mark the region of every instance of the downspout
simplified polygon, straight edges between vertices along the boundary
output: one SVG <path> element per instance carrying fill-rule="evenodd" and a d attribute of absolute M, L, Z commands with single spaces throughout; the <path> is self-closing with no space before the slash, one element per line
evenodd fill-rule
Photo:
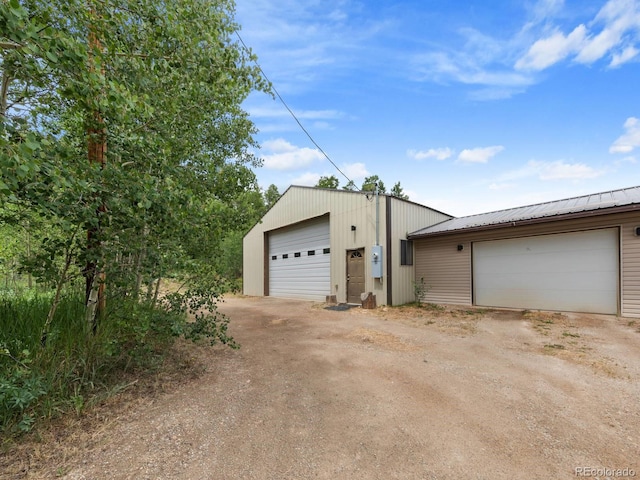
<path fill-rule="evenodd" d="M 377 182 L 375 185 L 376 205 L 376 241 L 375 245 L 378 246 L 379 244 L 379 190 Z"/>

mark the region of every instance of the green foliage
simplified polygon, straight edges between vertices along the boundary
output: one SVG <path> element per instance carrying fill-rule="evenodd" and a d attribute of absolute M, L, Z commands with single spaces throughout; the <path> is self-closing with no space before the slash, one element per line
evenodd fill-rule
<path fill-rule="evenodd" d="M 279 195 L 276 189 L 263 197 L 251 168 L 260 164 L 253 155 L 255 127 L 241 106 L 252 90 L 269 91 L 251 54 L 235 40 L 234 1 L 163 0 L 120 3 L 72 0 L 15 0 L 0 2 L 0 269 L 6 287 L 16 288 L 21 278 L 35 279 L 39 293 L 0 296 L 0 422 L 4 431 L 25 431 L 37 418 L 68 407 L 79 413 L 113 372 L 151 365 L 178 335 L 236 346 L 227 334 L 227 320 L 215 313 L 215 302 L 223 292 L 236 288 L 241 272 L 242 237 Z M 192 288 L 172 304 L 159 299 L 153 286 L 172 274 L 187 278 Z M 89 296 L 105 278 L 108 302 L 98 321 L 90 316 Z M 88 142 L 106 151 L 105 162 L 90 161 L 87 149 Z M 151 285 L 144 296 L 143 285 Z"/>
<path fill-rule="evenodd" d="M 404 191 L 400 184 L 400 182 L 396 182 L 398 183 L 395 183 L 390 192 L 390 195 L 406 200 L 410 199 L 409 198 L 408 195 L 404 194 Z"/>
<path fill-rule="evenodd" d="M 376 192 L 376 190 L 381 194 L 387 193 L 384 183 L 379 177 L 378 175 L 372 175 L 365 178 L 360 189 L 363 192 Z M 338 188 L 338 179 L 334 176 L 329 177 L 321 177 L 321 178 L 316 186 L 326 188 Z M 409 196 L 405 194 L 400 182 L 396 182 L 389 193 L 391 195 L 403 199 L 408 200 Z M 354 182 L 350 180 L 343 188 L 343 190 L 354 191 L 358 190 Z"/>
<path fill-rule="evenodd" d="M 281 196 L 275 184 L 271 184 L 264 193 L 264 198 L 265 204 L 267 209 L 274 205 Z"/>
<path fill-rule="evenodd" d="M 333 189 L 337 189 L 339 185 L 339 180 L 336 176 L 333 175 L 329 176 L 321 176 L 316 185 L 316 187 L 321 188 Z"/>
<path fill-rule="evenodd" d="M 88 265 L 107 273 L 108 283 L 137 296 L 136 287 L 177 268 L 197 275 L 224 246 L 258 220 L 264 207 L 253 172 L 244 165 L 258 163 L 250 152 L 255 128 L 240 105 L 252 89 L 268 89 L 250 55 L 234 41 L 233 3 L 225 0 L 213 3 L 185 0 L 157 2 L 133 2 L 122 9 L 110 3 L 92 2 L 90 10 L 80 0 L 28 0 L 1 4 L 3 35 L 15 48 L 2 50 L 3 107 L 0 122 L 0 199 L 17 214 L 8 222 L 11 227 L 23 226 L 35 219 L 41 220 L 42 235 L 21 266 L 43 283 L 60 286 L 83 274 L 89 275 Z M 105 165 L 89 164 L 86 151 L 87 137 L 104 130 L 107 155 Z M 205 239 L 206 248 L 193 248 L 194 238 Z M 91 232 L 92 242 L 86 243 L 86 231 Z"/>
<path fill-rule="evenodd" d="M 47 396 L 55 394 L 56 386 L 62 383 L 55 372 L 59 372 L 69 365 L 64 359 L 70 360 L 70 353 L 78 350 L 78 337 L 74 332 L 78 328 L 84 328 L 84 322 L 74 320 L 74 315 L 82 319 L 83 303 L 67 296 L 59 311 L 50 336 L 50 348 L 43 349 L 40 343 L 41 329 L 49 307 L 51 296 L 31 292 L 30 294 L 16 295 L 5 294 L 0 298 L 0 429 L 7 434 L 20 433 L 29 430 L 37 418 L 37 410 Z M 79 338 L 84 339 L 84 331 Z"/>
<path fill-rule="evenodd" d="M 264 206 L 253 172 L 244 164 L 257 165 L 252 153 L 254 126 L 240 105 L 252 89 L 268 89 L 250 55 L 234 40 L 233 3 L 225 0 L 213 3 L 193 1 L 133 2 L 122 9 L 110 3 L 91 3 L 91 9 L 78 0 L 27 0 L 0 4 L 3 36 L 17 48 L 1 49 L 3 93 L 0 132 L 0 199 L 16 214 L 6 222 L 15 231 L 38 219 L 40 227 L 27 230 L 35 239 L 33 251 L 23 257 L 20 267 L 43 283 L 60 286 L 87 272 L 89 264 L 107 273 L 109 283 L 136 295 L 135 287 L 174 269 L 189 270 L 195 275 L 206 268 L 206 264 L 261 217 Z M 89 164 L 86 148 L 88 136 L 103 129 L 106 137 L 106 165 Z M 17 256 L 12 250 L 3 264 L 14 270 Z M 237 268 L 229 268 L 219 276 L 237 275 Z M 92 232 L 92 242 L 86 244 L 86 231 Z M 193 248 L 195 237 L 201 240 L 199 248 Z"/>
<path fill-rule="evenodd" d="M 351 179 L 343 188 L 343 190 L 351 191 L 355 191 L 357 190 L 357 186 L 355 184 Z"/>
<path fill-rule="evenodd" d="M 420 303 L 425 302 L 426 294 L 429 291 L 430 287 L 425 284 L 423 276 L 419 281 L 412 281 L 413 286 L 414 294 L 416 302 Z"/>
<path fill-rule="evenodd" d="M 179 336 L 195 341 L 207 340 L 211 345 L 220 343 L 235 348 L 239 347 L 227 331 L 229 320 L 217 311 L 216 304 L 220 297 L 209 288 L 194 287 L 188 291 L 169 295 L 157 303 L 137 301 L 129 297 L 119 298 L 110 304 L 109 310 L 94 335 L 87 335 L 89 326 L 84 320 L 84 304 L 82 292 L 73 289 L 66 291 L 54 318 L 45 346 L 40 344 L 40 334 L 51 300 L 51 295 L 36 294 L 16 296 L 8 295 L 0 297 L 0 430 L 6 435 L 15 435 L 29 430 L 39 418 L 47 418 L 66 411 L 73 411 L 80 415 L 90 401 L 110 390 L 112 383 L 118 379 L 121 372 L 131 372 L 156 368 L 170 344 Z"/>
<path fill-rule="evenodd" d="M 216 267 L 216 271 L 220 273 L 223 277 L 233 282 L 233 289 L 238 289 L 237 281 L 242 278 L 243 256 L 242 244 L 244 235 L 242 231 L 230 231 L 225 236 L 220 245 L 221 249 L 219 256 L 215 259 Z"/>
<path fill-rule="evenodd" d="M 378 193 L 382 194 L 386 193 L 386 189 L 384 184 L 377 175 L 373 175 L 365 178 L 362 185 L 361 190 L 365 192 L 375 192 L 377 188 Z"/>
<path fill-rule="evenodd" d="M 195 341 L 207 339 L 211 346 L 220 343 L 235 348 L 240 347 L 227 333 L 229 319 L 225 315 L 218 311 L 217 306 L 219 295 L 209 289 L 196 286 L 182 293 L 178 292 L 168 295 L 165 300 L 166 309 L 171 312 L 188 314 L 192 320 L 185 323 L 181 333 L 188 339 Z"/>
<path fill-rule="evenodd" d="M 31 351 L 24 349 L 15 355 L 3 344 L 0 344 L 0 356 L 9 359 L 9 368 L 5 368 L 4 374 L 0 379 L 0 427 L 4 430 L 9 424 L 13 429 L 22 433 L 28 431 L 34 423 L 34 418 L 30 413 L 30 408 L 39 398 L 47 393 L 42 376 L 32 371 L 29 366 L 31 362 Z"/>

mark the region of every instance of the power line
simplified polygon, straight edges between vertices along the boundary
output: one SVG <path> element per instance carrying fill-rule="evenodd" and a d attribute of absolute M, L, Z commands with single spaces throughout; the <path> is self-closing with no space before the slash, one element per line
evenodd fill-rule
<path fill-rule="evenodd" d="M 285 101 L 257 61 L 255 61 L 255 64 L 264 78 L 270 85 L 277 97 L 312 143 L 334 167 L 338 172 L 348 180 L 348 182 L 355 186 L 355 182 L 348 177 L 333 161 L 314 139 L 306 129 Z M 237 30 L 235 32 L 241 43 L 247 52 L 250 53 L 249 49 Z M 362 191 L 356 188 L 357 191 L 361 192 Z"/>

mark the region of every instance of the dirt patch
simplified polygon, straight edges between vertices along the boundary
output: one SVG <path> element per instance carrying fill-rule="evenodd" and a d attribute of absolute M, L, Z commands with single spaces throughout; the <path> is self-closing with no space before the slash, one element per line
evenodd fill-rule
<path fill-rule="evenodd" d="M 604 353 L 598 347 L 604 338 L 599 334 L 607 330 L 607 324 L 616 323 L 615 318 L 610 316 L 584 315 L 569 314 L 554 312 L 538 312 L 524 311 L 522 315 L 529 322 L 531 326 L 543 339 L 542 345 L 538 344 L 534 347 L 543 354 L 552 355 L 574 363 L 588 366 L 596 373 L 616 378 L 630 378 L 623 358 L 617 359 Z"/>
<path fill-rule="evenodd" d="M 488 312 L 493 310 L 431 304 L 413 305 L 394 307 L 381 307 L 372 311 L 374 315 L 385 320 L 392 320 L 416 327 L 431 327 L 441 332 L 460 337 L 464 337 L 476 334 L 478 321 Z M 367 315 L 367 310 L 359 310 L 360 314 Z"/>
<path fill-rule="evenodd" d="M 235 350 L 185 346 L 188 360 L 184 369 L 156 380 L 147 392 L 137 383 L 112 400 L 112 404 L 87 410 L 81 417 L 67 419 L 6 452 L 0 461 L 0 478 L 134 479 L 445 479 L 474 478 L 483 479 L 576 478 L 577 468 L 630 469 L 640 476 L 640 335 L 634 320 L 611 317 L 445 307 L 379 308 L 375 310 L 329 311 L 317 304 L 268 298 L 230 298 L 219 307 L 231 317 L 230 332 L 243 347 Z"/>
<path fill-rule="evenodd" d="M 419 349 L 420 347 L 408 343 L 402 340 L 398 337 L 392 334 L 387 333 L 366 328 L 359 328 L 346 335 L 346 338 L 355 340 L 367 344 L 372 344 L 396 351 L 414 351 Z"/>
<path fill-rule="evenodd" d="M 520 343 L 517 347 L 523 350 L 554 356 L 577 364 L 589 366 L 594 372 L 617 378 L 629 378 L 625 362 L 602 353 L 597 347 L 602 340 L 597 334 L 613 322 L 627 327 L 631 330 L 640 330 L 640 322 L 628 319 L 617 319 L 612 316 L 524 310 L 506 310 L 450 305 L 425 304 L 419 305 L 412 304 L 407 306 L 393 307 L 381 307 L 374 311 L 375 315 L 385 320 L 394 321 L 420 328 L 430 328 L 446 334 L 463 338 L 478 334 L 487 318 L 516 324 L 522 321 L 538 335 Z M 365 314 L 366 310 L 361 310 L 359 314 Z"/>

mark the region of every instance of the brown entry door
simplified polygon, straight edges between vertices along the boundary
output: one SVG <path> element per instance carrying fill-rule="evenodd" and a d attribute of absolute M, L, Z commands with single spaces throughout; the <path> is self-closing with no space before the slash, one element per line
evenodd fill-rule
<path fill-rule="evenodd" d="M 347 303 L 361 303 L 361 295 L 365 290 L 365 278 L 364 249 L 360 249 L 356 250 L 347 250 Z"/>

